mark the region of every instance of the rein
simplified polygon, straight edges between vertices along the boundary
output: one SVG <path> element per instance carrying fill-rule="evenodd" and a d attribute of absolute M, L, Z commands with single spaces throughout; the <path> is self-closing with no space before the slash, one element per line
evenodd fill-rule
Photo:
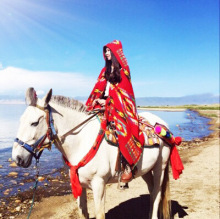
<path fill-rule="evenodd" d="M 102 109 L 97 111 L 95 113 L 87 119 L 85 120 L 81 123 L 76 126 L 72 129 L 67 132 L 60 137 L 62 143 L 63 141 L 64 143 L 65 138 L 70 134 L 72 133 L 84 124 L 90 120 L 94 117 L 99 113 L 104 110 Z"/>
<path fill-rule="evenodd" d="M 34 144 L 30 145 L 24 142 L 18 138 L 15 139 L 14 142 L 17 142 L 20 146 L 24 148 L 34 156 L 36 160 L 39 160 L 42 153 L 45 148 L 46 148 L 51 151 L 51 147 L 55 140 L 56 141 L 60 142 L 60 141 L 55 130 L 53 122 L 51 106 L 50 108 L 49 104 L 47 108 L 43 108 L 43 107 L 37 105 L 36 107 L 42 110 L 46 113 L 46 117 L 47 123 L 48 128 L 46 134 L 39 138 Z M 60 137 L 62 143 L 63 143 L 66 137 L 83 125 L 94 117 L 99 113 L 103 111 L 105 109 L 101 109 L 93 112 L 96 112 L 91 116 L 76 126 L 72 129 L 67 132 Z M 44 144 L 44 143 L 47 138 L 49 139 L 49 143 Z"/>

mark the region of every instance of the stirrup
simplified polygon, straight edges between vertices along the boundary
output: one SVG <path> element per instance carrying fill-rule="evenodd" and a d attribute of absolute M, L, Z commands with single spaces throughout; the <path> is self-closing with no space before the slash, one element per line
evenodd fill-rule
<path fill-rule="evenodd" d="M 118 176 L 118 184 L 117 189 L 122 190 L 129 189 L 129 187 L 128 183 L 121 182 L 121 176 L 123 172 L 120 172 Z"/>

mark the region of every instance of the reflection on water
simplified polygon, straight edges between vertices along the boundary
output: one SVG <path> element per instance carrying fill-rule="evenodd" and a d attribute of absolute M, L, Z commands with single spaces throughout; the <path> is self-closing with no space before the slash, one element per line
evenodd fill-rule
<path fill-rule="evenodd" d="M 35 174 L 34 167 L 33 163 L 30 168 L 26 169 L 18 167 L 10 168 L 8 160 L 11 156 L 13 140 L 16 136 L 19 124 L 19 119 L 23 113 L 26 107 L 25 105 L 0 105 L 0 165 L 2 165 L 2 168 L 0 168 L 0 198 L 3 197 L 3 192 L 8 188 L 13 188 L 9 194 L 12 195 L 17 192 L 18 188 L 22 190 L 27 189 L 27 187 L 22 189 L 22 186 L 18 185 L 19 183 L 26 179 L 33 179 Z M 152 111 L 151 113 L 155 114 L 161 118 L 169 124 L 169 127 L 175 136 L 180 136 L 187 140 L 191 140 L 194 138 L 203 137 L 208 135 L 211 133 L 208 129 L 207 123 L 209 120 L 203 117 L 199 117 L 197 113 L 191 111 L 179 112 Z M 51 152 L 47 150 L 44 151 L 40 161 L 40 174 L 46 174 L 54 172 L 59 168 L 63 166 L 61 155 L 59 151 L 53 147 Z M 13 178 L 7 177 L 8 173 L 12 171 L 18 172 L 18 177 L 14 180 Z M 24 177 L 24 173 L 29 173 L 29 177 Z M 3 185 L 4 189 L 1 189 Z"/>

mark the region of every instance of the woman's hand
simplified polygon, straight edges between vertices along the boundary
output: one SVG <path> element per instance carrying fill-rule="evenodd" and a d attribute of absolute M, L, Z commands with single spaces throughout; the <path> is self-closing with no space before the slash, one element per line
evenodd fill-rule
<path fill-rule="evenodd" d="M 103 107 L 105 106 L 106 100 L 104 99 L 97 98 L 99 99 L 95 99 L 92 104 L 93 108 L 96 104 L 98 104 Z"/>

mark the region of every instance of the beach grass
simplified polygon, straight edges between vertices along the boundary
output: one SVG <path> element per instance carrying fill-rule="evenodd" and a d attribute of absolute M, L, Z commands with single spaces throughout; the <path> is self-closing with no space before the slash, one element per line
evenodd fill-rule
<path fill-rule="evenodd" d="M 220 104 L 216 104 L 202 105 L 190 104 L 192 105 L 184 105 L 172 106 L 168 105 L 162 106 L 139 106 L 137 107 L 144 108 L 149 108 L 150 110 L 150 108 L 167 109 L 183 109 L 200 110 L 220 110 Z"/>
<path fill-rule="evenodd" d="M 218 116 L 219 115 L 212 113 L 214 114 L 210 113 L 201 113 L 200 111 L 200 115 L 205 117 L 212 118 L 217 118 Z"/>

